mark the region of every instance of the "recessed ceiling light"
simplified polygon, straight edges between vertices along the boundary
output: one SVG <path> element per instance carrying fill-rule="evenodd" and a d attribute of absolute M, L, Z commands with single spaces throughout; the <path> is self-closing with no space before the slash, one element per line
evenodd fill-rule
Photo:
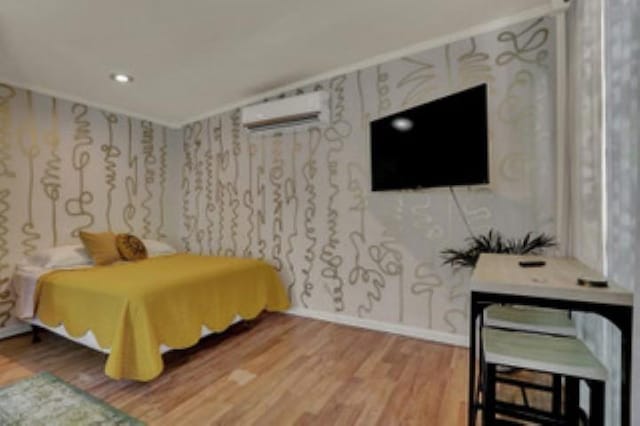
<path fill-rule="evenodd" d="M 413 122 L 409 119 L 403 117 L 399 117 L 392 120 L 391 124 L 396 130 L 404 132 L 411 130 L 413 126 Z"/>
<path fill-rule="evenodd" d="M 119 83 L 124 84 L 129 83 L 133 81 L 133 77 L 129 75 L 122 73 L 112 73 L 110 76 L 112 80 L 113 80 Z"/>

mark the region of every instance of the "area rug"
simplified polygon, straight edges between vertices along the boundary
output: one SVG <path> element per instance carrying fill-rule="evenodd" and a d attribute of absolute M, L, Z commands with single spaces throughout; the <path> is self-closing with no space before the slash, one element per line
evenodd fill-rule
<path fill-rule="evenodd" d="M 41 373 L 34 376 L 0 388 L 0 425 L 23 426 L 50 426 L 101 425 L 136 426 L 145 424 L 138 420 L 75 387 L 48 373 Z"/>

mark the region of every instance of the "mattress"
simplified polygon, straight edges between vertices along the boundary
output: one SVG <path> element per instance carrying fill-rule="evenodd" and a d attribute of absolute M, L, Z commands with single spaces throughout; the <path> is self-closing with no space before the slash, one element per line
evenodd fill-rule
<path fill-rule="evenodd" d="M 11 285 L 13 290 L 16 295 L 16 303 L 13 310 L 14 317 L 29 322 L 35 315 L 35 295 L 38 280 L 42 275 L 51 271 L 51 269 L 44 268 L 37 266 L 24 264 L 17 265 L 11 281 Z M 66 269 L 73 269 L 88 268 L 92 266 L 88 265 L 84 265 Z"/>

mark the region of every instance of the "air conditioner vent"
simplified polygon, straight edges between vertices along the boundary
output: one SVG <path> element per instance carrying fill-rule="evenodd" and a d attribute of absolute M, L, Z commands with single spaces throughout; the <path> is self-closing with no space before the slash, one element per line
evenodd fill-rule
<path fill-rule="evenodd" d="M 243 126 L 251 132 L 260 132 L 278 129 L 279 130 L 328 121 L 328 93 L 319 91 L 278 100 L 254 105 L 243 108 L 241 114 Z"/>

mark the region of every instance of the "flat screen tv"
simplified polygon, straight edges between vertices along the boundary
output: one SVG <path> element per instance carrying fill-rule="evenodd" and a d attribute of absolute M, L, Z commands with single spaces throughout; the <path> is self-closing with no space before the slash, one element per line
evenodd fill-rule
<path fill-rule="evenodd" d="M 487 86 L 483 84 L 374 121 L 370 122 L 371 150 L 372 190 L 376 191 L 465 185 L 489 184 L 489 164 L 487 110 Z"/>

